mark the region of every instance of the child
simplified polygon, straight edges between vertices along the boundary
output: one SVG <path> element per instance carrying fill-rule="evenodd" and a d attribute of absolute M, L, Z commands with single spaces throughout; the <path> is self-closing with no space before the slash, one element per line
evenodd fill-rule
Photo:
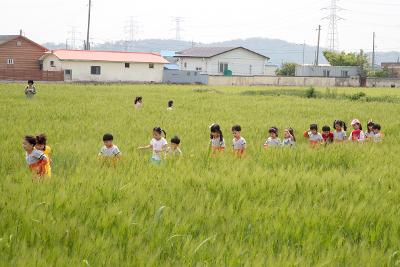
<path fill-rule="evenodd" d="M 322 127 L 322 137 L 325 143 L 328 144 L 332 143 L 333 141 L 334 136 L 329 126 L 326 125 Z"/>
<path fill-rule="evenodd" d="M 35 148 L 36 142 L 36 138 L 33 136 L 29 136 L 29 135 L 24 137 L 23 144 L 23 148 L 26 152 L 26 161 L 30 170 L 31 170 L 35 177 L 36 178 L 42 178 L 47 174 L 46 170 L 46 166 L 48 162 L 48 160 L 45 154 L 41 151 Z"/>
<path fill-rule="evenodd" d="M 374 134 L 375 136 L 373 129 L 374 124 L 375 124 L 372 120 L 372 119 L 368 121 L 367 126 L 367 130 L 364 134 L 366 140 L 368 141 L 369 140 L 373 140 L 374 138 Z"/>
<path fill-rule="evenodd" d="M 335 129 L 333 133 L 334 138 L 333 138 L 335 143 L 340 143 L 345 141 L 346 139 L 347 141 L 347 136 L 346 132 L 347 128 L 346 123 L 340 120 L 335 120 L 333 124 L 334 129 Z"/>
<path fill-rule="evenodd" d="M 135 98 L 134 105 L 136 109 L 141 109 L 143 105 L 143 100 L 142 96 L 138 96 Z"/>
<path fill-rule="evenodd" d="M 219 125 L 217 124 L 212 124 L 210 127 L 210 140 L 212 152 L 223 151 L 225 150 L 225 143 L 222 132 Z"/>
<path fill-rule="evenodd" d="M 167 110 L 172 110 L 173 108 L 173 100 L 169 100 L 167 104 Z"/>
<path fill-rule="evenodd" d="M 296 139 L 294 135 L 294 130 L 291 128 L 286 128 L 284 131 L 284 138 L 282 144 L 284 146 L 289 146 L 291 147 L 295 145 Z"/>
<path fill-rule="evenodd" d="M 149 145 L 139 147 L 139 149 L 152 149 L 153 153 L 151 159 L 151 161 L 156 162 L 160 162 L 162 159 L 164 155 L 165 157 L 166 148 L 168 144 L 165 138 L 166 138 L 166 133 L 163 129 L 159 127 L 155 127 L 154 129 L 153 127 L 153 137 L 151 140 Z M 162 137 L 162 133 L 164 133 L 164 137 Z"/>
<path fill-rule="evenodd" d="M 51 160 L 51 156 L 50 158 L 51 152 L 51 147 L 46 144 L 47 142 L 47 138 L 45 134 L 41 134 L 36 136 L 36 143 L 35 148 L 38 150 L 43 152 L 47 158 L 47 163 L 45 167 L 46 168 L 46 172 L 48 177 L 51 177 L 51 165 L 50 167 Z"/>
<path fill-rule="evenodd" d="M 108 133 L 106 134 L 104 134 L 103 139 L 104 145 L 101 149 L 98 155 L 99 156 L 105 158 L 111 158 L 116 159 L 120 157 L 121 155 L 121 153 L 119 149 L 116 145 L 113 145 L 113 135 Z"/>
<path fill-rule="evenodd" d="M 28 84 L 25 89 L 25 94 L 28 99 L 34 98 L 33 97 L 36 93 L 36 89 L 34 85 L 34 81 L 29 79 Z"/>
<path fill-rule="evenodd" d="M 264 144 L 264 147 L 265 149 L 269 147 L 277 147 L 281 145 L 281 141 L 279 137 L 278 136 L 278 128 L 276 127 L 271 127 L 268 132 L 269 132 L 269 136 L 270 135 Z"/>
<path fill-rule="evenodd" d="M 380 124 L 376 123 L 372 126 L 372 127 L 374 134 L 373 141 L 376 143 L 382 142 L 383 138 L 384 138 L 384 134 L 381 132 L 381 128 Z"/>
<path fill-rule="evenodd" d="M 353 119 L 351 123 L 352 127 L 353 127 L 353 131 L 350 133 L 349 140 L 355 142 L 363 142 L 365 138 L 364 133 L 362 130 L 362 126 L 359 120 L 357 119 Z"/>
<path fill-rule="evenodd" d="M 239 125 L 234 125 L 231 130 L 234 138 L 233 139 L 233 150 L 235 155 L 240 156 L 244 155 L 245 154 L 246 146 L 246 140 L 242 137 L 241 136 L 241 126 Z"/>
<path fill-rule="evenodd" d="M 324 140 L 322 136 L 318 131 L 318 127 L 317 124 L 311 124 L 309 130 L 304 132 L 304 137 L 308 139 L 309 139 L 310 144 L 313 146 L 323 143 Z"/>
<path fill-rule="evenodd" d="M 171 138 L 171 143 L 167 150 L 167 155 L 174 156 L 181 156 L 182 152 L 179 147 L 180 143 L 180 140 L 178 136 L 175 136 Z"/>

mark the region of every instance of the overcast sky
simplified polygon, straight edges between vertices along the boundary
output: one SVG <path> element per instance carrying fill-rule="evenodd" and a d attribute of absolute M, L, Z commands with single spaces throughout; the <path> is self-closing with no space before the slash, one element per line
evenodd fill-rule
<path fill-rule="evenodd" d="M 94 43 L 129 38 L 124 29 L 130 16 L 134 16 L 138 26 L 137 39 L 154 38 L 170 39 L 175 37 L 173 16 L 183 17 L 181 39 L 198 42 L 210 42 L 252 37 L 265 37 L 285 40 L 298 43 L 316 44 L 318 24 L 322 24 L 321 45 L 326 46 L 328 21 L 321 19 L 328 15 L 328 11 L 320 9 L 330 5 L 331 0 L 248 0 L 244 1 L 210 0 L 195 1 L 187 0 L 149 0 L 145 1 L 125 0 L 93 0 L 91 38 Z M 87 0 L 0 0 L 0 34 L 17 34 L 22 27 L 26 36 L 40 43 L 49 42 L 63 42 L 67 39 L 71 39 L 71 27 L 75 25 L 77 33 L 77 43 L 82 43 L 85 37 L 87 14 Z M 372 31 L 376 32 L 377 51 L 400 50 L 400 0 L 342 0 L 337 2 L 344 10 L 339 13 L 345 19 L 338 22 L 340 50 L 357 51 L 361 48 L 367 51 L 372 50 Z"/>

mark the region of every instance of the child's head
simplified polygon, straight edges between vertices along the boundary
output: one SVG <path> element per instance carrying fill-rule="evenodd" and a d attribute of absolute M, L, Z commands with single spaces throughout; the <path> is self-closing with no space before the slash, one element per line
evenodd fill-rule
<path fill-rule="evenodd" d="M 36 144 L 36 138 L 33 136 L 28 135 L 24 137 L 23 142 L 23 149 L 26 151 L 32 151 Z"/>
<path fill-rule="evenodd" d="M 352 126 L 354 130 L 362 130 L 362 126 L 359 120 L 357 119 L 353 119 L 351 123 Z"/>
<path fill-rule="evenodd" d="M 104 145 L 107 147 L 111 147 L 112 145 L 113 139 L 113 135 L 108 133 L 106 134 L 104 134 L 103 139 Z"/>
<path fill-rule="evenodd" d="M 219 138 L 222 142 L 223 139 L 223 135 L 219 125 L 217 124 L 212 124 L 210 127 L 210 137 L 211 139 L 215 139 Z"/>
<path fill-rule="evenodd" d="M 153 138 L 157 139 L 155 140 L 159 140 L 162 138 L 162 134 L 163 132 L 166 139 L 166 132 L 160 127 L 154 127 L 153 130 Z"/>
<path fill-rule="evenodd" d="M 312 134 L 317 134 L 318 132 L 318 128 L 317 124 L 311 124 L 309 128 Z"/>
<path fill-rule="evenodd" d="M 137 96 L 135 99 L 134 104 L 139 103 L 137 102 L 141 103 L 143 98 L 141 97 L 143 96 Z"/>
<path fill-rule="evenodd" d="M 287 128 L 286 128 L 284 132 L 284 137 L 287 139 L 292 138 L 294 142 L 295 140 L 296 142 L 296 138 L 295 137 L 293 128 L 289 128 L 291 127 Z"/>
<path fill-rule="evenodd" d="M 270 137 L 274 138 L 278 137 L 278 128 L 274 126 L 270 128 L 268 132 L 269 132 L 270 136 Z"/>
<path fill-rule="evenodd" d="M 373 131 L 373 127 L 375 123 L 371 120 L 369 120 L 367 124 L 367 129 L 368 133 L 372 132 Z"/>
<path fill-rule="evenodd" d="M 372 129 L 375 134 L 380 132 L 381 128 L 380 124 L 376 123 L 372 126 Z"/>
<path fill-rule="evenodd" d="M 36 149 L 43 150 L 45 150 L 47 139 L 46 135 L 44 134 L 40 134 L 36 136 Z"/>
<path fill-rule="evenodd" d="M 240 138 L 241 130 L 241 126 L 239 125 L 234 125 L 231 130 L 232 130 L 232 135 L 233 133 L 234 138 L 238 139 Z"/>
<path fill-rule="evenodd" d="M 180 140 L 178 136 L 175 136 L 171 138 L 171 145 L 170 145 L 172 149 L 176 149 L 179 145 L 180 144 Z"/>
<path fill-rule="evenodd" d="M 330 128 L 329 126 L 325 125 L 322 127 L 322 132 L 325 134 L 329 134 L 331 129 Z"/>
<path fill-rule="evenodd" d="M 173 106 L 173 100 L 169 100 L 168 103 L 168 108 L 172 108 Z"/>
<path fill-rule="evenodd" d="M 347 126 L 346 126 L 345 122 L 344 122 L 340 120 L 335 120 L 333 124 L 333 126 L 336 131 L 340 131 L 344 130 L 345 131 L 347 130 Z"/>
<path fill-rule="evenodd" d="M 32 80 L 28 80 L 28 85 L 30 85 L 30 86 L 34 84 L 34 81 Z"/>

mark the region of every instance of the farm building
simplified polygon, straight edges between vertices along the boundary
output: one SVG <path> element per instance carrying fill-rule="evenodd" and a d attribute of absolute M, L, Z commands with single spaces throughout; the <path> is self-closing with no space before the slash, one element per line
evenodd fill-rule
<path fill-rule="evenodd" d="M 21 35 L 0 35 L 0 80 L 26 80 L 30 79 L 37 80 L 62 80 L 63 78 L 61 72 L 55 72 L 51 73 L 43 72 L 41 66 L 39 59 L 47 50 L 46 48 L 40 45 L 20 34 Z"/>
<path fill-rule="evenodd" d="M 386 70 L 388 73 L 390 78 L 400 78 L 400 62 L 382 62 L 381 65 L 382 69 Z"/>
<path fill-rule="evenodd" d="M 265 75 L 265 66 L 266 62 L 269 58 L 256 52 L 250 50 L 243 47 L 195 47 L 188 49 L 176 53 L 175 56 L 178 60 L 177 62 L 181 70 L 188 71 L 196 71 L 201 74 L 216 75 L 227 75 L 248 76 Z"/>
<path fill-rule="evenodd" d="M 300 66 L 296 66 L 295 75 L 295 76 L 304 77 L 352 77 L 360 75 L 360 71 L 359 67 L 355 66 L 339 66 L 321 65 L 317 66 L 313 65 L 298 65 Z"/>
<path fill-rule="evenodd" d="M 64 76 L 66 81 L 85 81 L 108 82 L 153 82 L 158 83 L 162 82 L 163 74 L 163 66 L 169 62 L 158 54 L 152 53 L 127 52 L 111 51 L 77 50 L 54 50 L 43 55 L 41 59 L 43 63 L 43 69 L 50 71 L 64 71 Z"/>

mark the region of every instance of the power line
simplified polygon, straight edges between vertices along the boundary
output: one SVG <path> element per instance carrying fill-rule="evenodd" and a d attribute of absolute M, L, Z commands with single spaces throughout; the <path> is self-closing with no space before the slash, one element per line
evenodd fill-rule
<path fill-rule="evenodd" d="M 326 19 L 329 21 L 328 25 L 327 46 L 328 46 L 330 51 L 334 51 L 338 50 L 339 45 L 338 26 L 338 21 L 344 19 L 337 14 L 344 9 L 340 8 L 337 4 L 338 3 L 336 2 L 340 0 L 332 0 L 331 1 L 330 7 L 324 8 L 322 9 L 324 10 L 328 10 L 330 14 L 322 19 Z"/>

